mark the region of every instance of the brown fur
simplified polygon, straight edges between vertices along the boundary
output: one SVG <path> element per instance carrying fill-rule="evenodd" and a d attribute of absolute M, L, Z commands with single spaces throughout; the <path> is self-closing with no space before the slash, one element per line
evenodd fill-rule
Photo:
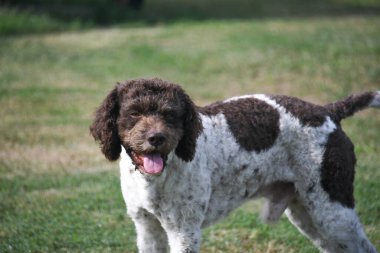
<path fill-rule="evenodd" d="M 322 181 L 322 186 L 326 192 L 328 192 L 329 196 L 332 201 L 338 201 L 343 205 L 352 208 L 354 207 L 353 186 L 355 171 L 356 158 L 354 152 L 354 145 L 339 127 L 337 130 L 330 134 L 327 142 L 322 164 L 321 173 Z"/>
<path fill-rule="evenodd" d="M 332 116 L 333 117 L 334 121 L 339 122 L 343 119 L 353 115 L 356 112 L 367 107 L 370 102 L 372 101 L 376 94 L 375 92 L 367 92 L 359 94 L 356 95 L 352 95 L 344 99 L 337 102 L 328 104 L 325 106 Z"/>
<path fill-rule="evenodd" d="M 117 121 L 120 109 L 118 91 L 116 86 L 108 95 L 96 112 L 95 119 L 90 128 L 90 132 L 96 141 L 99 141 L 100 143 L 101 150 L 108 160 L 113 161 L 118 160 L 121 150 L 121 146 L 120 140 L 117 129 Z"/>
<path fill-rule="evenodd" d="M 285 96 L 271 96 L 276 102 L 282 106 L 289 112 L 293 115 L 298 118 L 303 125 L 308 125 L 314 127 L 321 126 L 325 121 L 327 115 L 328 117 L 328 111 L 322 106 L 315 105 L 297 98 Z"/>
<path fill-rule="evenodd" d="M 119 83 L 103 102 L 96 112 L 95 120 L 90 128 L 90 132 L 94 136 L 95 140 L 100 142 L 102 151 L 107 158 L 111 161 L 118 160 L 121 150 L 121 144 L 125 147 L 127 151 L 131 150 L 141 153 L 157 152 L 165 155 L 176 146 L 175 153 L 186 162 L 192 160 L 195 152 L 196 144 L 196 139 L 202 130 L 202 126 L 194 105 L 188 95 L 177 85 L 166 82 L 159 79 L 139 79 Z M 158 149 L 149 145 L 146 139 L 154 132 L 163 134 L 166 138 L 166 142 Z"/>
<path fill-rule="evenodd" d="M 259 152 L 270 148 L 274 143 L 279 133 L 279 113 L 272 107 L 264 102 L 254 98 L 245 98 L 247 99 L 242 99 L 225 103 L 218 102 L 200 109 L 201 112 L 208 115 L 213 115 L 221 113 L 225 116 L 230 129 L 239 144 L 248 151 L 254 151 Z"/>
<path fill-rule="evenodd" d="M 140 118 L 132 129 L 128 130 L 122 128 L 119 130 L 121 138 L 121 142 L 126 146 L 127 146 L 137 153 L 151 153 L 157 151 L 156 147 L 152 145 L 149 141 L 149 137 L 157 134 L 161 134 L 165 139 L 158 152 L 165 156 L 172 150 L 174 149 L 183 133 L 182 128 L 178 128 L 170 127 L 170 125 L 166 124 L 164 120 L 157 116 L 137 116 Z M 119 125 L 122 125 L 122 121 Z"/>

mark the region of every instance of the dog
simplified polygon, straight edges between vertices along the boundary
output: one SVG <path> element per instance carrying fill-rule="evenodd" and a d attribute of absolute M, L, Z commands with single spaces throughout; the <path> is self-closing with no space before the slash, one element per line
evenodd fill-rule
<path fill-rule="evenodd" d="M 262 197 L 267 200 L 262 214 L 264 221 L 275 223 L 284 212 L 291 222 L 323 252 L 376 253 L 376 249 L 367 238 L 354 208 L 353 185 L 356 161 L 353 144 L 343 131 L 340 124 L 341 120 L 367 107 L 380 108 L 380 91 L 353 95 L 340 101 L 322 106 L 312 104 L 293 97 L 269 95 L 249 95 L 231 98 L 202 107 L 196 106 L 180 86 L 160 79 L 136 79 L 117 84 L 97 110 L 89 132 L 99 144 L 102 152 L 109 161 L 120 160 L 121 187 L 128 214 L 134 222 L 137 234 L 137 246 L 140 253 L 167 252 L 169 248 L 171 253 L 194 253 L 200 250 L 201 230 L 226 216 L 234 209 L 249 200 Z"/>

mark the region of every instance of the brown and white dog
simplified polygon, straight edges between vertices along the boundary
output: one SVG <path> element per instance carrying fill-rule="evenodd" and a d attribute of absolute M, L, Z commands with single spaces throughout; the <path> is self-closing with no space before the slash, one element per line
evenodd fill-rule
<path fill-rule="evenodd" d="M 292 97 L 264 95 L 251 95 L 236 97 L 198 108 L 180 86 L 158 79 L 141 79 L 119 83 L 108 95 L 96 113 L 95 119 L 90 128 L 91 133 L 100 144 L 101 150 L 110 161 L 116 161 L 121 155 L 120 166 L 122 191 L 129 215 L 135 223 L 139 253 L 167 252 L 169 246 L 172 253 L 199 252 L 201 237 L 201 229 L 219 220 L 243 203 L 254 198 L 263 197 L 267 200 L 263 215 L 265 221 L 276 222 L 284 211 L 290 221 L 323 252 L 373 253 L 377 252 L 366 236 L 354 209 L 353 184 L 356 160 L 353 145 L 340 126 L 341 120 L 366 107 L 380 107 L 380 92 L 368 92 L 352 96 L 340 101 L 323 106 L 315 105 Z"/>

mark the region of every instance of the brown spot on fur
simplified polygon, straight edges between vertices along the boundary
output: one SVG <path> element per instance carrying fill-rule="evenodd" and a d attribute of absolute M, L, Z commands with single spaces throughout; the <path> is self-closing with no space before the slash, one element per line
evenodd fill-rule
<path fill-rule="evenodd" d="M 328 111 L 324 107 L 313 104 L 302 100 L 297 98 L 285 96 L 271 96 L 271 99 L 275 100 L 279 104 L 284 107 L 287 111 L 300 120 L 303 125 L 308 125 L 314 127 L 321 126 L 325 122 L 326 116 L 329 116 Z"/>
<path fill-rule="evenodd" d="M 356 158 L 354 152 L 354 147 L 352 143 L 340 128 L 339 128 L 330 134 L 328 140 L 323 158 L 321 173 L 321 181 L 323 189 L 328 193 L 331 200 L 340 202 L 344 206 L 354 208 L 353 186 Z"/>
<path fill-rule="evenodd" d="M 270 148 L 274 143 L 279 133 L 279 113 L 273 107 L 262 101 L 254 98 L 246 98 L 228 102 L 217 102 L 215 103 L 200 109 L 201 113 L 208 115 L 214 115 L 222 112 L 225 115 L 228 125 L 236 140 L 242 147 L 248 151 L 254 151 L 259 152 Z"/>

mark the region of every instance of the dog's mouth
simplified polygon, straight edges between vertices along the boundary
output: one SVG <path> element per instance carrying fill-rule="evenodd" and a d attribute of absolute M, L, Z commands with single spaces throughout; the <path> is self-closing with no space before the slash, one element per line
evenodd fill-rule
<path fill-rule="evenodd" d="M 139 171 L 144 174 L 156 175 L 160 175 L 163 171 L 165 166 L 167 157 L 158 153 L 156 153 L 138 154 L 132 151 L 131 154 L 132 159 L 134 164 Z"/>

